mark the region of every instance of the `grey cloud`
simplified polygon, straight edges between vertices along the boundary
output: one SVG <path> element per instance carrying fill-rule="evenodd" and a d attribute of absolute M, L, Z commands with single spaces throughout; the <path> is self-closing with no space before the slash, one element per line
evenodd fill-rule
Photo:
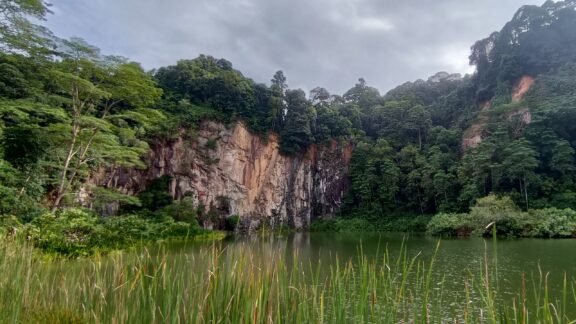
<path fill-rule="evenodd" d="M 178 59 L 195 57 L 201 53 L 229 59 L 236 68 L 256 81 L 267 83 L 276 70 L 283 70 L 291 87 L 300 87 L 307 90 L 321 85 L 334 93 L 341 93 L 352 87 L 358 78 L 362 77 L 383 92 L 406 81 L 427 77 L 439 71 L 462 72 L 470 71 L 466 64 L 469 47 L 476 41 L 501 28 L 522 4 L 539 4 L 544 0 L 405 0 L 401 1 L 381 0 L 192 0 L 94 0 L 90 1 L 66 0 L 54 0 L 54 15 L 50 16 L 47 25 L 58 35 L 63 37 L 78 36 L 99 47 L 106 53 L 126 56 L 141 63 L 148 69 L 175 63 Z"/>

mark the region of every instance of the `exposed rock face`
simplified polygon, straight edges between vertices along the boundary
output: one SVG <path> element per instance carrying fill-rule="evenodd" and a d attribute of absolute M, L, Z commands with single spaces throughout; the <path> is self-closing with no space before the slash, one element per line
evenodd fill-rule
<path fill-rule="evenodd" d="M 485 127 L 488 121 L 487 116 L 481 114 L 474 124 L 472 124 L 465 134 L 462 143 L 462 150 L 464 151 L 470 148 L 474 148 L 478 146 L 482 141 L 482 134 Z M 492 104 L 491 101 L 485 101 L 481 106 L 481 111 L 485 111 L 490 109 Z"/>
<path fill-rule="evenodd" d="M 328 146 L 311 146 L 302 156 L 288 157 L 280 155 L 278 149 L 279 143 L 276 135 L 270 135 L 266 140 L 249 132 L 243 124 L 239 123 L 229 129 L 220 123 L 206 122 L 201 125 L 195 141 L 187 141 L 181 138 L 170 142 L 154 143 L 145 159 L 149 168 L 143 171 L 118 169 L 103 173 L 95 177 L 94 182 L 110 187 L 116 188 L 125 193 L 134 194 L 142 190 L 154 179 L 164 175 L 171 176 L 170 192 L 176 199 L 190 194 L 197 205 L 216 206 L 224 200 L 229 201 L 229 215 L 241 215 L 242 223 L 250 229 L 264 223 L 273 226 L 285 224 L 297 229 L 306 227 L 314 217 L 330 217 L 338 210 L 344 193 L 348 186 L 347 172 L 352 150 L 351 144 L 339 145 L 335 142 Z"/>
<path fill-rule="evenodd" d="M 520 102 L 535 83 L 535 79 L 533 77 L 529 76 L 524 76 L 518 81 L 517 85 L 514 88 L 512 92 L 512 102 Z"/>
<path fill-rule="evenodd" d="M 468 149 L 477 147 L 482 141 L 482 134 L 486 126 L 488 119 L 486 115 L 480 114 L 476 121 L 466 132 L 462 142 L 462 148 L 464 151 Z M 511 101 L 514 103 L 518 103 L 522 101 L 535 82 L 534 78 L 530 76 L 524 76 L 519 79 L 516 85 L 512 90 L 511 97 Z M 521 132 L 524 126 L 530 124 L 532 121 L 532 115 L 528 108 L 521 108 L 520 110 L 513 112 L 508 115 L 508 119 L 516 118 L 519 122 L 516 128 L 517 132 Z M 491 109 L 491 102 L 487 101 L 481 105 L 481 111 L 485 111 Z"/>

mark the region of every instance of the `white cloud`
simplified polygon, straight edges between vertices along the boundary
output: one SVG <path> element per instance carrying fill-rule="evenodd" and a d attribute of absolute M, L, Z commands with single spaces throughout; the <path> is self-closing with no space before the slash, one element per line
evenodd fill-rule
<path fill-rule="evenodd" d="M 358 30 L 375 31 L 391 31 L 394 27 L 391 22 L 385 19 L 381 18 L 361 17 L 363 18 L 358 18 L 355 22 L 355 26 Z"/>
<path fill-rule="evenodd" d="M 450 45 L 444 47 L 440 49 L 441 53 L 439 57 L 439 63 L 445 66 L 449 67 L 449 71 L 454 72 L 465 74 L 474 72 L 475 67 L 469 65 L 469 59 L 468 59 L 470 52 L 469 46 L 463 45 Z"/>

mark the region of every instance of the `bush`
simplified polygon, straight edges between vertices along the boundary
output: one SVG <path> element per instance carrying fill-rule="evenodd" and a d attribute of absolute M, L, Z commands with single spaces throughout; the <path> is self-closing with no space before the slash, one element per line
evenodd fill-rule
<path fill-rule="evenodd" d="M 106 218 L 103 222 L 103 224 L 105 231 L 102 238 L 105 242 L 101 245 L 113 245 L 116 247 L 120 247 L 135 241 L 139 241 L 153 239 L 155 234 L 150 221 L 135 215 L 129 215 L 125 216 L 113 217 Z"/>
<path fill-rule="evenodd" d="M 478 226 L 485 226 L 492 222 L 497 222 L 514 216 L 518 214 L 519 210 L 510 197 L 498 197 L 493 194 L 488 195 L 488 196 L 478 199 L 473 207 L 471 208 L 470 213 L 472 219 Z"/>
<path fill-rule="evenodd" d="M 85 210 L 79 209 L 67 209 L 55 215 L 47 213 L 37 218 L 32 222 L 23 226 L 13 217 L 0 218 L 0 234 L 22 233 L 21 238 L 31 240 L 35 246 L 49 253 L 70 257 L 90 256 L 96 253 L 129 247 L 138 242 L 154 241 L 159 239 L 192 237 L 203 233 L 194 218 L 188 218 L 187 222 L 173 220 L 173 216 L 183 217 L 182 204 L 176 204 L 173 209 L 163 210 L 164 217 L 158 217 L 152 219 L 134 215 L 100 218 Z M 182 213 L 168 213 L 174 209 Z"/>
<path fill-rule="evenodd" d="M 440 213 L 432 217 L 426 228 L 426 232 L 431 235 L 446 236 L 459 236 L 468 235 L 472 230 L 470 223 L 469 216 L 465 214 Z"/>
<path fill-rule="evenodd" d="M 533 210 L 529 212 L 530 218 L 530 223 L 525 226 L 530 229 L 526 231 L 529 236 L 547 238 L 559 238 L 576 237 L 576 211 L 569 209 L 564 209 L 548 208 L 546 209 Z"/>
<path fill-rule="evenodd" d="M 334 218 L 336 219 L 324 220 L 317 220 L 313 222 L 310 226 L 310 231 L 317 232 L 373 232 L 377 230 L 375 226 L 367 220 L 359 218 Z"/>
<path fill-rule="evenodd" d="M 91 255 L 95 253 L 97 249 L 97 233 L 102 231 L 101 226 L 97 224 L 97 219 L 92 215 L 80 209 L 67 209 L 55 215 L 47 213 L 37 218 L 27 226 L 27 235 L 34 243 L 38 247 L 48 252 L 74 257 Z"/>
<path fill-rule="evenodd" d="M 12 237 L 16 236 L 20 233 L 23 226 L 17 217 L 9 215 L 0 215 L 0 238 L 5 237 Z"/>
<path fill-rule="evenodd" d="M 188 223 L 192 225 L 198 226 L 197 219 L 197 211 L 194 207 L 191 197 L 186 197 L 181 200 L 174 202 L 171 204 L 164 207 L 156 212 L 156 217 L 161 220 L 168 218 L 170 218 L 176 221 Z"/>
<path fill-rule="evenodd" d="M 327 220 L 315 220 L 310 226 L 310 231 L 319 232 L 403 232 L 422 232 L 426 231 L 426 226 L 430 220 L 430 216 L 422 215 L 415 216 L 413 215 L 406 215 L 400 216 L 396 215 L 389 218 L 372 220 L 358 217 L 344 218 L 338 218 Z"/>
<path fill-rule="evenodd" d="M 190 237 L 203 232 L 199 226 L 190 224 L 185 222 L 166 221 L 158 225 L 161 225 L 157 228 L 159 229 L 158 236 L 162 238 L 179 237 Z"/>
<path fill-rule="evenodd" d="M 403 215 L 405 216 L 395 217 L 391 219 L 387 219 L 380 224 L 376 224 L 376 226 L 379 230 L 383 230 L 395 232 L 425 232 L 427 229 L 427 225 L 430 221 L 431 217 L 427 215 Z"/>
<path fill-rule="evenodd" d="M 230 215 L 226 220 L 226 229 L 230 231 L 234 231 L 237 227 L 240 221 L 240 216 L 236 215 Z"/>
<path fill-rule="evenodd" d="M 477 200 L 476 204 L 473 206 L 468 214 L 447 214 L 441 213 L 434 216 L 427 226 L 427 233 L 432 235 L 451 236 L 467 236 L 473 233 L 480 234 L 489 234 L 491 226 L 495 225 L 497 230 L 497 234 L 503 236 L 522 236 L 526 222 L 526 214 L 521 212 L 509 197 L 498 197 L 492 194 L 483 198 Z"/>
<path fill-rule="evenodd" d="M 208 150 L 216 150 L 217 148 L 217 140 L 215 139 L 210 139 L 205 143 L 204 148 Z"/>

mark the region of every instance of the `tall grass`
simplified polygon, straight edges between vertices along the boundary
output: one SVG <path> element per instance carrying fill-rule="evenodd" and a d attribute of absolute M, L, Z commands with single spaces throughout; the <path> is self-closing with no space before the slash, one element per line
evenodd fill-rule
<path fill-rule="evenodd" d="M 335 256 L 330 264 L 301 263 L 296 251 L 293 255 L 279 248 L 256 252 L 245 244 L 236 244 L 224 248 L 216 244 L 192 253 L 168 253 L 160 248 L 154 252 L 144 248 L 137 254 L 121 254 L 81 261 L 42 261 L 32 248 L 15 243 L 5 243 L 0 252 L 0 321 L 8 323 L 297 323 L 494 323 L 569 323 L 568 307 L 576 305 L 576 284 L 573 278 L 565 277 L 562 291 L 559 296 L 551 296 L 547 283 L 547 275 L 542 273 L 528 281 L 511 301 L 499 294 L 494 265 L 487 255 L 480 273 L 471 272 L 462 281 L 462 290 L 465 294 L 461 301 L 448 303 L 441 278 L 433 269 L 436 256 L 424 261 L 419 255 L 409 256 L 405 247 L 393 257 L 385 250 L 376 258 L 366 258 L 360 247 L 357 260 L 341 260 Z"/>

